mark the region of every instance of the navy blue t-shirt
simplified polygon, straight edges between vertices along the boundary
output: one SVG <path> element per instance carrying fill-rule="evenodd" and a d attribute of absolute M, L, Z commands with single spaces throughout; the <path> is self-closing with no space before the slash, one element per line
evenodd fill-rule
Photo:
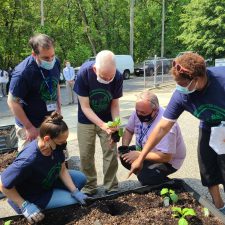
<path fill-rule="evenodd" d="M 35 127 L 39 127 L 43 121 L 46 115 L 52 114 L 47 111 L 46 102 L 50 100 L 57 101 L 57 86 L 59 81 L 60 73 L 60 65 L 58 59 L 56 62 L 52 70 L 47 70 L 40 68 L 33 57 L 29 56 L 23 61 L 18 65 L 17 65 L 12 73 L 12 78 L 10 84 L 10 88 L 9 90 L 12 95 L 21 99 L 22 106 L 25 113 L 28 118 Z M 16 123 L 21 127 L 23 126 L 20 121 L 16 117 Z"/>
<path fill-rule="evenodd" d="M 116 71 L 115 77 L 111 83 L 107 84 L 102 84 L 97 81 L 97 76 L 93 70 L 93 66 L 95 62 L 87 62 L 82 65 L 79 71 L 76 82 L 74 87 L 74 91 L 80 96 L 89 97 L 90 105 L 91 108 L 99 118 L 105 122 L 112 121 L 111 108 L 111 103 L 113 99 L 119 99 L 122 95 L 123 82 L 123 78 L 119 71 Z M 85 124 L 92 124 L 92 122 L 87 118 L 83 112 L 79 102 L 78 107 L 78 122 Z"/>
<path fill-rule="evenodd" d="M 225 67 L 208 67 L 207 70 L 208 83 L 204 89 L 200 91 L 196 91 L 192 93 L 187 95 L 183 94 L 176 90 L 173 95 L 164 113 L 163 117 L 172 120 L 176 120 L 184 110 L 188 111 L 197 118 L 200 119 L 200 127 L 204 129 L 210 130 L 211 126 L 217 126 L 221 121 L 225 121 Z"/>
<path fill-rule="evenodd" d="M 5 188 L 10 189 L 15 187 L 18 192 L 24 199 L 29 201 L 37 205 L 41 208 L 45 208 L 49 201 L 52 195 L 53 191 L 53 187 L 59 176 L 61 170 L 61 166 L 65 159 L 65 157 L 62 150 L 54 150 L 52 156 L 44 156 L 40 151 L 36 140 L 34 140 L 24 148 L 17 157 L 12 164 L 7 167 L 1 174 L 1 180 Z M 11 204 L 14 208 L 16 207 L 12 204 Z"/>

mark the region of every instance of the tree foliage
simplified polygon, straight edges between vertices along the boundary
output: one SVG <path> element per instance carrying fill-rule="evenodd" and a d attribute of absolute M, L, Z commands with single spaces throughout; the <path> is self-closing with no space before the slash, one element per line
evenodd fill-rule
<path fill-rule="evenodd" d="M 213 57 L 211 58 L 220 57 L 224 57 L 225 53 L 225 18 L 225 0 L 192 0 L 189 4 L 185 6 L 183 15 L 181 13 L 182 32 L 179 38 L 188 48 L 197 52 L 201 54 L 206 57 Z"/>
<path fill-rule="evenodd" d="M 4 68 L 13 67 L 31 53 L 31 49 L 28 45 L 28 40 L 33 34 L 42 32 L 47 34 L 54 38 L 56 42 L 56 53 L 62 63 L 66 59 L 70 60 L 73 66 L 78 66 L 89 57 L 94 55 L 99 51 L 103 49 L 109 49 L 118 54 L 129 54 L 130 38 L 130 0 L 44 0 L 44 26 L 41 26 L 40 4 L 41 0 L 0 0 L 0 68 Z M 165 13 L 165 56 L 170 57 L 174 57 L 179 51 L 192 50 L 196 51 L 208 57 L 222 57 L 224 54 L 224 44 L 225 0 L 167 0 Z M 136 0 L 134 11 L 134 60 L 137 62 L 156 55 L 160 55 L 161 44 L 162 14 L 162 0 Z"/>

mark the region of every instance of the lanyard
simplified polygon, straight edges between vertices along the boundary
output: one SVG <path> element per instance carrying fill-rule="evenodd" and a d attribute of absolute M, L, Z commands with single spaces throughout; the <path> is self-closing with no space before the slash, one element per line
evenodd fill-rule
<path fill-rule="evenodd" d="M 142 142 L 147 133 L 150 128 L 152 124 L 153 123 L 147 124 L 149 125 L 145 128 L 143 128 L 143 123 L 141 123 L 140 128 L 141 132 L 138 140 L 138 144 L 141 148 L 142 146 Z"/>
<path fill-rule="evenodd" d="M 53 81 L 52 83 L 52 78 L 50 75 L 50 81 L 48 84 L 46 77 L 45 77 L 43 72 L 40 67 L 40 71 L 42 75 L 42 77 L 48 89 L 51 99 L 52 101 L 52 96 L 53 90 L 52 85 Z"/>

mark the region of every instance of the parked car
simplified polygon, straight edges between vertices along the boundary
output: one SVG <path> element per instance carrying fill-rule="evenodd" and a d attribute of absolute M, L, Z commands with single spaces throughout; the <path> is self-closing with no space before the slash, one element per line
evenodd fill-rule
<path fill-rule="evenodd" d="M 134 72 L 134 64 L 133 59 L 131 55 L 115 55 L 116 63 L 116 67 L 123 76 L 124 79 L 128 79 L 130 78 L 130 74 L 133 74 Z M 95 57 L 89 57 L 85 62 L 91 61 L 95 61 Z M 76 76 L 78 72 L 80 68 L 80 67 L 76 67 L 75 70 L 75 74 Z"/>
<path fill-rule="evenodd" d="M 156 68 L 157 72 L 157 74 L 168 74 L 171 67 L 172 61 L 171 59 L 167 59 L 163 57 L 160 57 L 156 59 L 157 60 L 153 59 L 147 60 L 142 63 L 138 64 L 135 68 L 135 75 L 138 76 L 143 75 L 145 70 L 146 77 L 147 76 L 153 76 Z M 156 63 L 156 67 L 155 65 Z"/>

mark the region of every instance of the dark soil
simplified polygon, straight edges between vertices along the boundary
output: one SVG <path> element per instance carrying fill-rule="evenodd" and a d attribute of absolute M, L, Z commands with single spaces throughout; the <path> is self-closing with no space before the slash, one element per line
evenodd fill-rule
<path fill-rule="evenodd" d="M 3 154 L 0 154 L 0 172 L 1 172 L 15 160 L 13 159 L 15 159 L 18 152 L 16 150 L 12 150 L 12 151 L 7 152 Z"/>
<path fill-rule="evenodd" d="M 7 127 L 9 128 L 0 129 L 0 136 L 4 136 L 10 133 L 12 129 L 15 129 L 12 127 Z"/>
<path fill-rule="evenodd" d="M 117 198 L 113 200 L 106 200 L 96 201 L 88 205 L 83 207 L 76 205 L 61 209 L 54 210 L 54 211 L 45 213 L 45 219 L 39 224 L 46 225 L 178 225 L 178 219 L 172 217 L 172 212 L 171 210 L 172 206 L 166 207 L 168 208 L 163 207 L 162 198 L 159 194 L 159 190 L 155 192 L 150 192 L 146 194 L 128 194 Z M 203 213 L 203 207 L 187 192 L 178 190 L 179 200 L 176 204 L 177 207 L 183 207 L 192 208 L 196 211 L 197 217 L 188 217 L 189 225 L 222 225 L 223 223 L 217 218 L 213 216 L 205 217 Z M 26 219 L 23 218 L 16 222 L 12 222 L 13 225 L 20 225 L 27 224 Z"/>

